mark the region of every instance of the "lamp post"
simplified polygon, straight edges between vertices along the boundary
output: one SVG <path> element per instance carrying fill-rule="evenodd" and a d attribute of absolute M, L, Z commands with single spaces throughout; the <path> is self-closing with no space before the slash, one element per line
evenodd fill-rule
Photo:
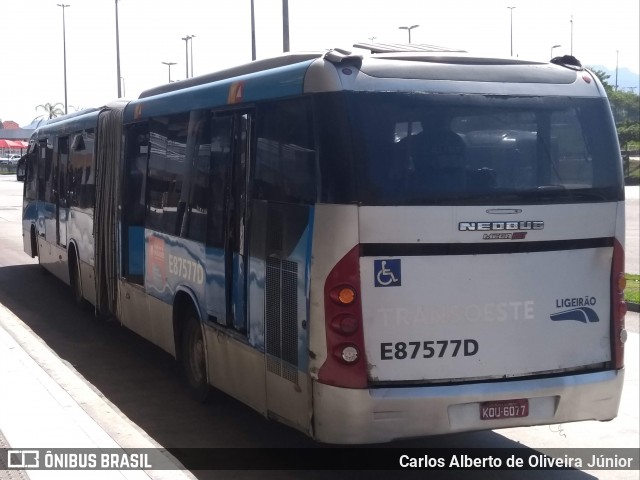
<path fill-rule="evenodd" d="M 177 64 L 174 62 L 160 62 L 168 66 L 168 78 L 170 84 L 171 82 L 171 66 Z"/>
<path fill-rule="evenodd" d="M 195 36 L 196 35 L 191 35 L 189 36 L 190 40 L 190 71 L 191 69 L 190 76 L 192 77 L 194 76 L 193 69 L 193 39 Z"/>
<path fill-rule="evenodd" d="M 254 0 L 251 0 L 250 4 L 251 22 L 251 35 L 252 57 L 252 61 L 256 60 L 256 49 L 255 26 L 255 19 L 254 4 Z"/>
<path fill-rule="evenodd" d="M 62 7 L 63 19 L 63 53 L 64 75 L 64 96 L 65 116 L 68 112 L 67 95 L 67 79 L 66 56 L 66 36 L 65 13 L 65 9 L 71 5 L 65 4 L 57 4 L 57 6 Z"/>
<path fill-rule="evenodd" d="M 573 56 L 573 15 L 571 15 L 570 22 L 570 33 L 571 37 L 570 44 L 570 55 Z"/>
<path fill-rule="evenodd" d="M 615 91 L 619 90 L 618 89 L 618 75 L 619 57 L 619 50 L 616 50 L 616 67 L 615 86 Z"/>
<path fill-rule="evenodd" d="M 551 51 L 550 58 L 553 58 L 553 52 L 555 48 L 558 48 L 562 46 L 563 45 L 557 44 L 559 45 L 554 45 L 551 47 Z"/>
<path fill-rule="evenodd" d="M 510 11 L 510 54 L 512 58 L 513 56 L 513 11 L 516 7 L 510 6 L 512 7 L 506 7 L 511 10 Z"/>
<path fill-rule="evenodd" d="M 415 28 L 419 27 L 419 25 L 414 25 L 410 26 L 403 26 L 397 27 L 400 29 L 407 30 L 408 34 L 408 43 L 411 44 L 411 30 Z"/>
<path fill-rule="evenodd" d="M 118 93 L 118 98 L 122 98 L 121 81 L 120 60 L 119 37 L 118 9 L 118 0 L 115 0 L 115 15 L 116 37 L 116 51 L 117 71 Z"/>
<path fill-rule="evenodd" d="M 283 52 L 289 52 L 290 48 L 289 41 L 289 17 L 288 0 L 282 0 L 283 22 Z"/>
<path fill-rule="evenodd" d="M 188 44 L 191 37 L 188 34 L 187 36 L 182 38 L 183 41 L 185 41 L 185 54 L 186 74 L 185 78 L 189 79 L 189 57 Z"/>

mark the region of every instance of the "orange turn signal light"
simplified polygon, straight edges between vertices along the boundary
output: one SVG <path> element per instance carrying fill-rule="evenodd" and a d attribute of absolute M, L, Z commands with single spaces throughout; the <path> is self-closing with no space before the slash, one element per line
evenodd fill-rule
<path fill-rule="evenodd" d="M 621 273 L 621 274 L 618 275 L 617 284 L 618 291 L 622 293 L 625 290 L 627 281 L 625 275 Z"/>
<path fill-rule="evenodd" d="M 354 288 L 350 286 L 346 285 L 347 286 L 340 286 L 332 290 L 330 296 L 334 302 L 340 305 L 352 305 L 356 298 L 356 292 Z"/>

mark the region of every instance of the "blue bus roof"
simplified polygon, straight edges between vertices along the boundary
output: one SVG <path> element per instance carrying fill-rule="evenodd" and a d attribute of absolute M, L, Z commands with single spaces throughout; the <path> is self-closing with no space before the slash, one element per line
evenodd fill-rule
<path fill-rule="evenodd" d="M 47 124 L 37 129 L 34 134 L 38 138 L 42 137 L 54 132 L 60 134 L 75 132 L 89 128 L 96 128 L 101 109 L 94 108 L 85 110 L 49 120 Z"/>
<path fill-rule="evenodd" d="M 198 83 L 189 87 L 176 89 L 150 96 L 141 95 L 139 99 L 131 101 L 125 108 L 123 115 L 124 122 L 128 123 L 156 116 L 200 109 L 213 108 L 261 100 L 298 95 L 302 94 L 305 74 L 309 66 L 317 56 L 310 59 L 306 58 L 303 61 L 270 69 L 247 73 L 242 75 L 215 80 L 208 83 Z"/>

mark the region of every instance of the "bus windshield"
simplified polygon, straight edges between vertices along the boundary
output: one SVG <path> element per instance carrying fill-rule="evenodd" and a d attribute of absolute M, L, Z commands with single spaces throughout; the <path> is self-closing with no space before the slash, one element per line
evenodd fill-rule
<path fill-rule="evenodd" d="M 622 198 L 622 178 L 615 132 L 606 100 L 597 98 L 527 97 L 484 95 L 435 95 L 416 93 L 347 93 L 347 106 L 351 121 L 356 162 L 358 202 L 364 205 L 444 205 L 570 203 L 616 201 Z"/>

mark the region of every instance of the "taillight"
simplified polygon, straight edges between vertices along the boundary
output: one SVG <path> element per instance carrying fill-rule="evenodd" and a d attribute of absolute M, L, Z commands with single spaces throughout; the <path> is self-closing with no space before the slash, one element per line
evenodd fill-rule
<path fill-rule="evenodd" d="M 367 366 L 364 350 L 364 339 L 362 325 L 362 311 L 360 295 L 360 276 L 359 269 L 360 249 L 357 245 L 343 257 L 332 269 L 327 278 L 324 289 L 324 297 L 327 351 L 327 357 L 318 374 L 318 379 L 320 383 L 349 388 L 367 388 Z"/>
<path fill-rule="evenodd" d="M 625 316 L 627 311 L 627 307 L 624 298 L 624 289 L 626 285 L 626 280 L 624 274 L 624 250 L 618 240 L 614 240 L 614 245 L 611 276 L 611 314 L 612 322 L 611 331 L 612 351 L 614 366 L 618 369 L 624 367 L 624 344 L 627 338 L 627 333 L 625 327 Z"/>

